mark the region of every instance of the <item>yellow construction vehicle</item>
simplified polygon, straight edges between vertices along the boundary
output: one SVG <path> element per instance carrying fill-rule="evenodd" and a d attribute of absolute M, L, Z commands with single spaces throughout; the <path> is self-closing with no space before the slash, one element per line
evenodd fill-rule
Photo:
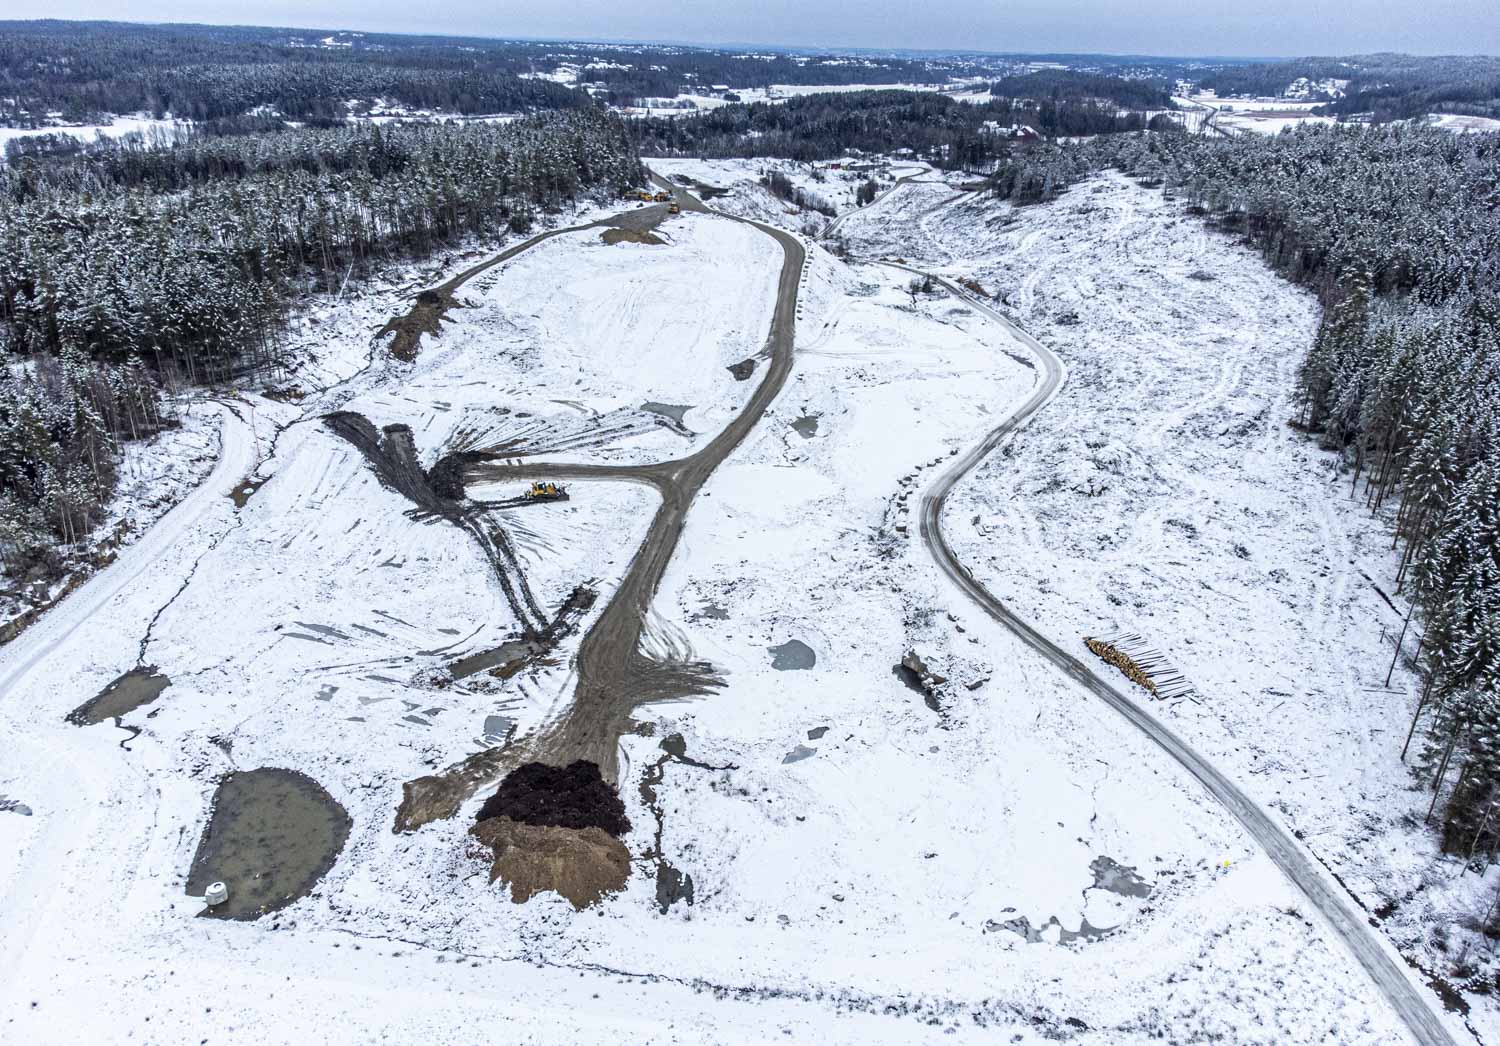
<path fill-rule="evenodd" d="M 676 214 L 680 213 L 680 207 L 675 201 L 670 204 L 668 211 L 669 214 Z"/>
<path fill-rule="evenodd" d="M 523 495 L 526 499 L 534 501 L 559 500 L 567 497 L 566 489 L 551 481 L 533 481 L 530 487 Z"/>
<path fill-rule="evenodd" d="M 654 197 L 654 202 L 662 203 L 670 201 L 672 198 L 672 193 L 665 191 L 658 191 Z"/>
<path fill-rule="evenodd" d="M 643 202 L 654 202 L 655 196 L 649 191 L 645 190 L 641 190 L 636 193 L 638 199 Z"/>

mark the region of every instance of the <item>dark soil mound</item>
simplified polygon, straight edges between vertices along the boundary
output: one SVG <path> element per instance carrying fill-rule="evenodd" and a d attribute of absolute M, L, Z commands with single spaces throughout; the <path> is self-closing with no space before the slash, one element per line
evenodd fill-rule
<path fill-rule="evenodd" d="M 622 802 L 615 790 L 603 780 L 598 765 L 592 761 L 580 760 L 561 768 L 537 762 L 525 764 L 510 773 L 479 811 L 476 821 L 481 822 L 502 816 L 527 825 L 578 829 L 596 827 L 617 838 L 631 829 Z"/>

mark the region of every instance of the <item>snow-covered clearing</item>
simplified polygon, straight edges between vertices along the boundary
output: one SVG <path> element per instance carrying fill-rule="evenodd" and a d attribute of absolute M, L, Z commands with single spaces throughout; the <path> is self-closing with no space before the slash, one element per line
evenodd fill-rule
<path fill-rule="evenodd" d="M 1190 105 L 1206 106 L 1219 111 L 1215 123 L 1230 133 L 1249 131 L 1258 133 L 1275 134 L 1286 128 L 1307 124 L 1332 124 L 1337 121 L 1332 117 L 1317 115 L 1311 110 L 1325 103 L 1297 101 L 1285 98 L 1219 98 L 1210 91 L 1190 96 L 1186 101 Z M 1188 129 L 1195 130 L 1199 124 L 1189 115 Z"/>
<path fill-rule="evenodd" d="M 6 145 L 13 140 L 46 135 L 64 134 L 86 142 L 93 142 L 97 137 L 118 138 L 133 133 L 141 133 L 149 140 L 171 141 L 189 125 L 184 121 L 169 119 L 155 119 L 142 114 L 131 116 L 116 116 L 108 125 L 76 125 L 60 124 L 32 129 L 24 129 L 0 127 L 0 163 L 4 162 Z"/>
<path fill-rule="evenodd" d="M 1406 603 L 1394 590 L 1389 529 L 1349 499 L 1349 478 L 1326 453 L 1291 428 L 1293 375 L 1316 326 L 1315 300 L 1279 278 L 1251 252 L 1182 213 L 1181 206 L 1115 175 L 1074 188 L 1052 206 L 1018 210 L 977 197 L 922 217 L 940 189 L 920 184 L 906 187 L 885 214 L 853 216 L 842 228 L 856 252 L 902 253 L 949 273 L 976 278 L 1029 330 L 1055 348 L 1071 369 L 1065 389 L 1009 454 L 995 456 L 951 500 L 945 522 L 950 538 L 987 588 L 1054 637 L 1071 639 L 1128 628 L 1164 648 L 1199 693 L 1161 709 L 1170 723 L 1287 823 L 1354 892 L 1403 952 L 1445 977 L 1460 952 L 1484 946 L 1464 925 L 1483 910 L 1496 885 L 1437 855 L 1434 838 L 1420 825 L 1431 795 L 1414 789 L 1399 755 L 1419 683 L 1402 665 L 1384 686 Z M 1475 1026 L 1495 1030 L 1498 1012 L 1484 995 L 1471 995 Z"/>
<path fill-rule="evenodd" d="M 707 159 L 657 158 L 647 161 L 653 170 L 675 182 L 690 178 L 690 183 L 727 190 L 727 196 L 709 198 L 709 203 L 720 210 L 791 229 L 819 233 L 829 224 L 829 215 L 777 198 L 759 180 L 772 171 L 779 171 L 812 200 L 825 203 L 841 216 L 857 207 L 856 194 L 865 183 L 873 179 L 883 191 L 897 178 L 923 169 L 919 164 L 892 164 L 848 157 L 838 160 L 807 163 L 771 158 L 737 159 Z"/>
<path fill-rule="evenodd" d="M 728 684 L 707 698 L 641 708 L 619 775 L 635 869 L 624 891 L 581 913 L 551 893 L 513 906 L 464 839 L 478 801 L 410 835 L 390 831 L 404 782 L 553 720 L 571 697 L 576 634 L 531 672 L 448 680 L 443 666 L 502 641 L 516 627 L 483 556 L 460 527 L 414 517 L 350 444 L 313 421 L 282 429 L 262 485 L 238 511 L 219 488 L 249 471 L 278 425 L 338 407 L 411 427 L 424 466 L 452 446 L 523 437 L 578 462 L 662 461 L 719 429 L 763 373 L 737 383 L 725 368 L 763 347 L 781 255 L 770 239 L 721 217 L 684 213 L 659 227 L 664 244 L 603 244 L 597 229 L 562 235 L 475 279 L 412 365 L 366 354 L 377 306 L 353 301 L 307 315 L 298 335 L 321 351 L 292 381 L 310 394 L 297 405 L 254 399 L 214 476 L 164 527 L 40 626 L 39 642 L 0 649 L 0 727 L 10 740 L 0 793 L 33 813 L 0 812 L 11 864 L 0 866 L 0 1007 L 16 1040 L 285 1042 L 468 1041 L 481 1024 L 523 1041 L 1016 1041 L 1392 1042 L 1398 1025 L 1373 988 L 1234 821 L 1159 751 L 976 609 L 942 579 L 916 532 L 922 487 L 1030 393 L 1036 372 L 1023 347 L 962 300 L 909 287 L 910 274 L 874 264 L 852 268 L 814 247 L 801 282 L 795 368 L 779 398 L 695 502 L 648 619 L 647 644 L 711 662 Z M 1344 828 L 1329 782 L 1298 775 L 1352 765 L 1337 731 L 1291 736 L 1351 693 L 1330 666 L 1259 656 L 1256 680 L 1322 671 L 1318 701 L 1296 677 L 1276 711 L 1258 690 L 1228 688 L 1262 643 L 1338 643 L 1364 627 L 1361 585 L 1290 537 L 1300 525 L 1325 544 L 1353 530 L 1290 459 L 1277 479 L 1257 455 L 1315 455 L 1282 431 L 1277 410 L 1312 307 L 1242 253 L 1184 220 L 1168 226 L 1146 192 L 1112 180 L 1022 215 L 956 198 L 951 185 L 916 183 L 849 224 L 860 258 L 896 252 L 1004 285 L 1027 318 L 1061 320 L 1054 295 L 1080 314 L 1068 337 L 1095 331 L 1062 399 L 958 496 L 947 525 L 986 581 L 1058 632 L 1095 624 L 1104 568 L 1138 622 L 1178 654 L 1205 694 L 1174 717 L 1201 742 L 1314 827 Z M 256 923 L 204 921 L 182 887 L 215 783 L 227 769 L 296 768 L 318 780 L 353 818 L 348 844 L 312 894 Z M 641 485 L 573 481 L 571 501 L 501 510 L 538 600 L 550 609 L 586 580 L 607 600 L 643 535 L 658 495 Z M 173 684 L 122 724 L 72 727 L 62 716 L 135 663 L 154 664 Z M 1173 275 L 1213 274 L 1215 319 L 1172 303 Z M 693 881 L 692 901 L 661 905 L 652 849 Z M 1076 545 L 1123 527 L 1114 559 L 1088 559 Z M 1098 458 L 1103 501 L 1081 495 L 1079 454 Z M 1226 629 L 1219 593 L 1261 597 Z M 1196 540 L 1160 504 L 1160 486 L 1176 491 Z M 689 408 L 677 433 L 642 403 Z M 894 670 L 913 651 L 942 683 Z M 1230 524 L 1252 557 L 1224 549 Z"/>
<path fill-rule="evenodd" d="M 1468 115 L 1444 114 L 1430 114 L 1423 119 L 1428 124 L 1457 132 L 1474 132 L 1483 133 L 1500 131 L 1500 119 Z"/>

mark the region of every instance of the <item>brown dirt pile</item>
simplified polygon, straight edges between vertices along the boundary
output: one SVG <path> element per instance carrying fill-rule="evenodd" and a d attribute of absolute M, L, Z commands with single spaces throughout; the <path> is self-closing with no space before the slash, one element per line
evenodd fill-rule
<path fill-rule="evenodd" d="M 532 826 L 576 829 L 597 828 L 614 837 L 619 837 L 630 830 L 623 803 L 615 790 L 603 780 L 598 765 L 588 760 L 578 760 L 563 768 L 537 762 L 522 765 L 508 775 L 494 794 L 485 801 L 476 818 L 479 822 L 501 817 Z"/>
<path fill-rule="evenodd" d="M 602 239 L 606 244 L 615 245 L 624 242 L 651 245 L 663 245 L 666 241 L 648 231 L 620 228 L 609 228 L 602 233 Z"/>
<path fill-rule="evenodd" d="M 418 355 L 421 336 L 425 334 L 436 336 L 441 332 L 441 322 L 446 312 L 454 303 L 450 291 L 424 290 L 418 294 L 415 305 L 407 314 L 393 318 L 377 333 L 377 338 L 390 334 L 395 335 L 389 347 L 390 354 L 398 360 L 410 362 Z"/>
<path fill-rule="evenodd" d="M 621 891 L 630 875 L 630 855 L 623 844 L 596 826 L 579 829 L 523 824 L 506 817 L 493 817 L 476 824 L 469 833 L 494 852 L 490 882 L 502 879 L 509 884 L 513 903 L 523 903 L 536 894 L 551 890 L 562 896 L 579 910 L 599 901 L 606 893 Z"/>

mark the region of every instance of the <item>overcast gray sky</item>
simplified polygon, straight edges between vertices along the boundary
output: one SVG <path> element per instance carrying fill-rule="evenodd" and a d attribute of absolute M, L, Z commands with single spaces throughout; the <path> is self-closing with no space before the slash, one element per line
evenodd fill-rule
<path fill-rule="evenodd" d="M 206 0 L 6 0 L 3 17 L 202 22 L 478 35 L 866 47 L 951 48 L 997 51 L 1065 51 L 1181 55 L 1295 55 L 1401 51 L 1416 53 L 1500 53 L 1500 4 L 1495 0 L 974 0 L 494 0 L 306 0 L 241 0 L 235 3 Z"/>

